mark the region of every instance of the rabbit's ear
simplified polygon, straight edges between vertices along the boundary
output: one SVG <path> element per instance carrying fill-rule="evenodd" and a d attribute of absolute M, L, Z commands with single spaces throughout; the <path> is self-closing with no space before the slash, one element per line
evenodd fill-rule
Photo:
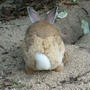
<path fill-rule="evenodd" d="M 34 23 L 40 20 L 40 18 L 36 11 L 31 7 L 27 7 L 27 9 L 31 22 Z"/>
<path fill-rule="evenodd" d="M 56 14 L 58 7 L 55 8 L 49 12 L 50 13 L 46 16 L 45 21 L 50 22 L 48 23 L 53 24 L 56 18 Z"/>

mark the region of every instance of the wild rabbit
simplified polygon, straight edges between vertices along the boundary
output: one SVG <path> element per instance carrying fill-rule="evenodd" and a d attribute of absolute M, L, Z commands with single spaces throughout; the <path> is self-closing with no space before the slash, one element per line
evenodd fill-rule
<path fill-rule="evenodd" d="M 26 32 L 24 40 L 22 46 L 23 53 L 24 57 L 25 65 L 25 69 L 28 74 L 30 74 L 34 71 L 49 70 L 54 70 L 59 72 L 63 69 L 65 60 L 65 47 L 63 42 L 56 28 L 53 24 L 55 20 L 56 17 L 57 7 L 52 10 L 47 16 L 44 20 L 40 20 L 39 15 L 30 7 L 27 8 L 29 15 L 29 16 L 33 24 L 29 26 L 29 27 Z"/>

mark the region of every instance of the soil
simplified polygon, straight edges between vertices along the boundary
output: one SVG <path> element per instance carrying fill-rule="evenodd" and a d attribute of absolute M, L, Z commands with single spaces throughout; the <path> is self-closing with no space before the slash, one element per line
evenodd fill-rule
<path fill-rule="evenodd" d="M 90 27 L 90 1 L 88 0 L 79 0 L 79 6 L 75 5 L 70 8 L 66 8 L 66 6 L 61 4 L 59 12 L 60 11 L 66 10 L 68 12 L 68 16 L 62 19 L 57 18 L 55 24 L 53 24 L 57 27 L 60 34 L 65 43 L 67 55 L 67 63 L 66 63 L 63 71 L 62 72 L 48 71 L 36 72 L 31 75 L 27 75 L 25 72 L 24 67 L 24 62 L 23 57 L 21 52 L 21 48 L 22 40 L 24 39 L 27 28 L 32 24 L 30 21 L 28 16 L 26 16 L 16 19 L 8 21 L 0 21 L 0 90 L 74 90 L 72 89 L 81 90 L 90 90 L 90 61 L 89 63 L 90 55 L 90 33 L 83 35 L 83 32 L 81 28 L 81 21 L 82 19 L 86 20 L 89 24 Z M 42 11 L 38 11 L 38 12 L 43 14 L 41 14 L 41 18 L 44 18 L 46 14 L 46 12 Z M 4 5 L 7 2 L 4 2 L 4 3 L 0 5 L 0 7 Z"/>

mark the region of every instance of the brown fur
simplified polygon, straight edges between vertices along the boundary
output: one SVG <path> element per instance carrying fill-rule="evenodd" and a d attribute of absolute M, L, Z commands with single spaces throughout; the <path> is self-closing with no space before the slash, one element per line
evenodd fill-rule
<path fill-rule="evenodd" d="M 25 65 L 26 63 L 25 69 L 28 74 L 30 74 L 34 71 L 37 71 L 36 64 L 34 58 L 35 53 L 44 53 L 50 60 L 51 66 L 51 70 L 60 71 L 58 72 L 62 71 L 63 67 L 57 62 L 61 59 L 58 59 L 59 55 L 59 53 L 63 53 L 63 55 L 65 51 L 65 47 L 63 42 L 57 30 L 53 25 L 48 23 L 48 22 L 43 21 L 39 21 L 35 23 L 30 26 L 27 30 L 24 41 L 22 46 L 23 54 L 25 58 L 24 61 L 25 59 Z M 64 54 L 63 63 L 67 62 L 66 61 L 66 57 Z"/>
<path fill-rule="evenodd" d="M 67 60 L 67 53 L 65 52 L 64 54 L 63 63 L 66 64 Z"/>
<path fill-rule="evenodd" d="M 56 66 L 58 67 L 54 70 L 57 72 L 59 72 L 63 71 L 64 67 L 62 66 Z"/>
<path fill-rule="evenodd" d="M 25 72 L 28 74 L 32 74 L 34 71 L 30 68 L 27 66 L 25 66 Z"/>
<path fill-rule="evenodd" d="M 30 37 L 34 35 L 35 34 L 40 37 L 43 38 L 45 38 L 49 36 L 54 36 L 55 34 L 55 36 L 60 34 L 57 32 L 56 26 L 55 28 L 52 24 L 47 23 L 49 22 L 41 21 L 39 21 L 35 23 L 30 26 L 27 31 L 26 34 L 29 33 L 27 34 L 31 36 Z"/>

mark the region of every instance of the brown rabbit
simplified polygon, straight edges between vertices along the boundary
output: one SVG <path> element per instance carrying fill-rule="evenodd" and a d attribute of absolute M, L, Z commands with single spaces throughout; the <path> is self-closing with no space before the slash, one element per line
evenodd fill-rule
<path fill-rule="evenodd" d="M 29 16 L 33 24 L 29 26 L 29 27 L 26 32 L 24 41 L 23 42 L 22 48 L 24 56 L 25 64 L 25 68 L 27 73 L 30 74 L 34 71 L 49 70 L 54 70 L 59 72 L 63 69 L 64 65 L 64 59 L 65 51 L 65 47 L 63 42 L 56 28 L 53 24 L 55 20 L 56 15 L 57 7 L 50 12 L 45 19 L 46 20 L 40 20 L 39 16 L 32 8 L 28 7 L 27 9 L 29 14 Z"/>

